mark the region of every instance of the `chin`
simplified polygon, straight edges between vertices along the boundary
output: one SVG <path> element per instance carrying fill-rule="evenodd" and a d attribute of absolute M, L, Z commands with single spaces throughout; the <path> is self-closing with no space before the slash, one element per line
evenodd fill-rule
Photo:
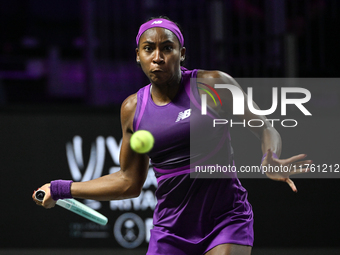
<path fill-rule="evenodd" d="M 154 82 L 152 83 L 160 84 L 164 84 L 168 82 L 169 81 L 169 77 L 162 75 L 153 75 L 151 76 L 150 77 L 150 81 Z"/>

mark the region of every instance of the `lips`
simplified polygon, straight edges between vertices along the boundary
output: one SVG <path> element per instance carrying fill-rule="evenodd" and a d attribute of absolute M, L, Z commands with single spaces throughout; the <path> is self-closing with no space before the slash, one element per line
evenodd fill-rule
<path fill-rule="evenodd" d="M 150 73 L 154 73 L 163 72 L 163 70 L 161 69 L 154 69 L 150 71 L 152 72 Z"/>

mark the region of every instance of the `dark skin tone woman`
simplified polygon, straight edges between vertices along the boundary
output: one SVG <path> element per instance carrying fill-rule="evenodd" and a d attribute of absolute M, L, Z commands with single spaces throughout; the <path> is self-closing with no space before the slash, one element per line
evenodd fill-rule
<path fill-rule="evenodd" d="M 122 103 L 121 110 L 122 144 L 120 154 L 120 171 L 85 182 L 73 182 L 70 189 L 71 193 L 74 198 L 105 201 L 131 198 L 139 196 L 147 176 L 149 165 L 149 157 L 145 154 L 139 154 L 133 151 L 130 146 L 130 138 L 135 131 L 133 127 L 133 121 L 136 110 L 137 100 L 137 93 L 130 96 Z M 151 83 L 151 97 L 154 103 L 159 106 L 166 105 L 172 101 L 178 93 L 182 76 L 180 63 L 184 60 L 186 51 L 174 33 L 164 28 L 154 27 L 145 31 L 140 38 L 138 48 L 136 48 L 136 60 Z M 277 159 L 273 156 L 273 152 L 280 158 L 281 150 L 281 138 L 277 131 L 270 124 L 265 117 L 252 114 L 245 103 L 244 115 L 238 115 L 239 120 L 261 119 L 265 125 L 258 127 L 250 127 L 251 131 L 260 139 L 263 154 L 267 153 L 261 165 L 281 166 L 311 164 L 311 160 L 305 160 L 306 155 L 302 154 L 286 159 Z M 228 243 L 215 246 L 205 254 L 208 255 L 241 255 L 251 254 L 251 246 Z M 234 79 L 224 72 L 199 70 L 196 78 L 205 78 L 213 80 L 220 80 L 220 83 L 231 84 L 241 88 Z M 224 103 L 223 106 L 216 106 L 207 99 L 210 106 L 220 113 L 233 111 L 233 98 L 229 90 L 224 90 L 220 95 Z M 273 173 L 267 172 L 266 175 L 271 179 L 278 181 L 286 182 L 295 193 L 297 190 L 295 184 L 289 177 L 295 172 L 279 173 Z M 36 203 L 46 208 L 53 208 L 57 202 L 52 199 L 50 192 L 50 182 L 39 188 L 47 193 L 42 203 L 32 197 Z M 248 97 L 243 91 L 246 103 Z M 202 89 L 199 93 L 204 93 Z M 302 171 L 307 172 L 307 168 Z"/>

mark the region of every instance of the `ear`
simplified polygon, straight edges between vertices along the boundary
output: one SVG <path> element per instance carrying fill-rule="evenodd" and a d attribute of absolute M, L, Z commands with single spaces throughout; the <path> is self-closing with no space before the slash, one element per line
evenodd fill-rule
<path fill-rule="evenodd" d="M 184 61 L 185 59 L 185 55 L 186 49 L 187 48 L 183 47 L 181 49 L 181 61 Z"/>
<path fill-rule="evenodd" d="M 136 61 L 137 63 L 140 62 L 139 54 L 139 50 L 140 49 L 136 48 Z"/>

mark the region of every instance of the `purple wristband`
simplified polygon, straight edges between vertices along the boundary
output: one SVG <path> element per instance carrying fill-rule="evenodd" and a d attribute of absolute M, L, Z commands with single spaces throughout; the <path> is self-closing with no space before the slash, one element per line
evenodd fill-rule
<path fill-rule="evenodd" d="M 56 201 L 60 199 L 71 198 L 72 198 L 71 191 L 71 185 L 73 181 L 71 180 L 54 180 L 56 181 L 51 181 L 50 190 L 51 195 L 52 199 Z"/>

